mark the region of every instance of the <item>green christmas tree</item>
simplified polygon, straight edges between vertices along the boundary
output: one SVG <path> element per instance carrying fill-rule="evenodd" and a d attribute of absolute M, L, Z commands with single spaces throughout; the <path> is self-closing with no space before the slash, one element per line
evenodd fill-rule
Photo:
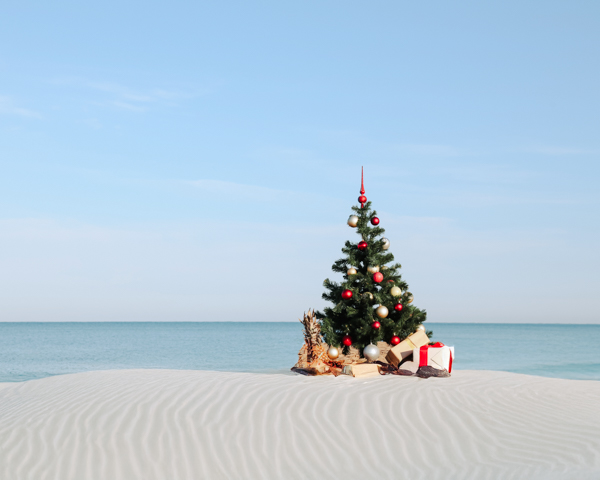
<path fill-rule="evenodd" d="M 322 321 L 321 331 L 326 342 L 331 346 L 343 346 L 343 352 L 347 355 L 350 343 L 362 353 L 365 346 L 380 341 L 395 344 L 412 334 L 426 319 L 426 311 L 412 305 L 413 297 L 408 290 L 408 284 L 402 280 L 399 263 L 393 263 L 394 257 L 389 251 L 390 241 L 382 237 L 385 231 L 379 224 L 377 212 L 371 209 L 371 204 L 364 195 L 364 182 L 361 177 L 361 195 L 358 200 L 361 206 L 352 206 L 354 213 L 348 220 L 348 225 L 356 229 L 360 239 L 358 243 L 346 242 L 342 251 L 346 256 L 338 260 L 332 266 L 333 272 L 343 273 L 343 281 L 339 283 L 326 279 L 324 285 L 326 289 L 323 298 L 332 303 L 334 307 L 326 307 L 323 312 L 317 312 L 317 317 Z"/>

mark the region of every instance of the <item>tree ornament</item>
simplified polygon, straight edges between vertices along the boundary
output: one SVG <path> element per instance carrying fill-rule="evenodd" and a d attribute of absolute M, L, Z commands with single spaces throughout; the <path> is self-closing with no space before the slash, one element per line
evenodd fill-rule
<path fill-rule="evenodd" d="M 371 220 L 372 225 L 378 225 L 380 222 L 379 218 L 377 217 L 373 217 Z"/>
<path fill-rule="evenodd" d="M 363 195 L 362 195 L 358 197 L 358 202 L 362 204 L 361 205 L 366 203 L 367 201 L 367 197 Z"/>
<path fill-rule="evenodd" d="M 399 303 L 395 305 L 394 308 L 397 311 L 402 311 L 403 307 L 404 306 L 400 303 Z"/>
<path fill-rule="evenodd" d="M 378 321 L 374 321 L 371 326 L 375 329 L 379 329 L 381 326 L 380 322 Z"/>
<path fill-rule="evenodd" d="M 390 294 L 393 296 L 398 297 L 402 295 L 402 291 L 399 287 L 395 286 L 390 289 Z"/>
<path fill-rule="evenodd" d="M 384 277 L 382 273 L 378 272 L 376 272 L 373 276 L 373 281 L 377 283 L 378 283 L 382 282 Z"/>
<path fill-rule="evenodd" d="M 330 347 L 327 352 L 328 357 L 333 360 L 337 359 L 339 356 L 339 350 L 335 347 Z"/>
<path fill-rule="evenodd" d="M 348 299 L 352 298 L 353 294 L 351 290 L 347 289 L 342 292 L 342 298 L 344 299 Z"/>
<path fill-rule="evenodd" d="M 397 336 L 393 336 L 390 341 L 390 344 L 393 345 L 398 345 L 400 342 L 400 338 Z"/>
<path fill-rule="evenodd" d="M 425 327 L 421 324 L 417 326 L 416 331 L 425 331 Z"/>
<path fill-rule="evenodd" d="M 352 345 L 352 341 L 350 337 L 351 336 L 345 335 L 342 341 L 343 345 L 347 346 L 351 346 Z"/>
<path fill-rule="evenodd" d="M 363 352 L 363 356 L 368 360 L 372 362 L 378 359 L 380 355 L 380 352 L 379 348 L 375 345 L 371 343 L 364 348 Z"/>
<path fill-rule="evenodd" d="M 355 215 L 351 215 L 348 220 L 348 222 L 347 222 L 350 227 L 357 227 L 358 221 L 359 221 L 359 217 Z"/>
<path fill-rule="evenodd" d="M 386 282 L 388 283 L 394 283 L 396 282 L 392 279 L 391 279 Z"/>
<path fill-rule="evenodd" d="M 372 301 L 374 297 L 373 297 L 372 293 L 368 292 L 364 292 L 366 293 L 363 293 L 363 297 L 366 298 L 367 298 Z"/>
<path fill-rule="evenodd" d="M 362 251 L 364 251 L 367 247 L 368 246 L 367 242 L 363 241 L 362 241 L 358 243 L 357 248 Z"/>
<path fill-rule="evenodd" d="M 374 274 L 374 273 L 379 272 L 379 266 L 369 266 L 367 269 L 369 273 Z"/>
<path fill-rule="evenodd" d="M 386 306 L 380 305 L 376 310 L 376 312 L 377 316 L 381 318 L 385 318 L 388 316 L 389 312 Z"/>
<path fill-rule="evenodd" d="M 356 275 L 357 274 L 357 270 L 353 267 L 352 267 L 348 269 L 347 274 L 348 276 L 352 275 Z"/>
<path fill-rule="evenodd" d="M 385 237 L 381 239 L 384 241 L 382 249 L 385 250 L 389 249 L 390 245 L 390 241 L 386 238 Z"/>
<path fill-rule="evenodd" d="M 409 303 L 409 304 L 413 302 L 414 298 L 412 294 L 410 293 L 408 293 L 408 296 L 407 303 Z"/>

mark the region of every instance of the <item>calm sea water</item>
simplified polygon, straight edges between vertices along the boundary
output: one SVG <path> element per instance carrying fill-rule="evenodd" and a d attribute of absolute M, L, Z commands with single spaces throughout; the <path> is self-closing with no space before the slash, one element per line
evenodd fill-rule
<path fill-rule="evenodd" d="M 303 342 L 301 323 L 0 323 L 0 382 L 15 382 L 62 374 L 94 370 L 144 368 L 195 369 L 258 372 L 287 372 L 297 360 L 297 353 Z M 428 328 L 434 331 L 434 339 L 456 347 L 455 369 L 477 369 L 498 370 L 560 378 L 600 380 L 600 325 L 464 324 L 441 324 L 427 323 Z"/>

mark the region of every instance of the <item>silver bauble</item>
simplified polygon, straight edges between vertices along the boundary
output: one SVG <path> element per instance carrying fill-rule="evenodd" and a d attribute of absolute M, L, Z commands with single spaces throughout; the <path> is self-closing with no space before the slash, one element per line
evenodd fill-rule
<path fill-rule="evenodd" d="M 348 220 L 348 222 L 347 222 L 350 227 L 357 227 L 358 221 L 359 221 L 359 217 L 355 215 L 351 215 Z"/>
<path fill-rule="evenodd" d="M 386 238 L 382 238 L 382 239 L 384 242 L 383 246 L 383 250 L 385 250 L 389 249 L 390 245 L 390 241 Z"/>
<path fill-rule="evenodd" d="M 417 326 L 416 331 L 425 331 L 425 327 L 421 324 Z"/>
<path fill-rule="evenodd" d="M 395 286 L 390 289 L 390 294 L 395 297 L 398 297 L 402 295 L 402 291 L 399 287 Z"/>
<path fill-rule="evenodd" d="M 348 269 L 347 274 L 348 276 L 352 275 L 356 275 L 357 274 L 357 270 L 353 267 L 352 267 Z"/>
<path fill-rule="evenodd" d="M 373 274 L 379 272 L 379 266 L 369 266 L 367 269 L 369 273 Z"/>
<path fill-rule="evenodd" d="M 339 356 L 339 350 L 335 347 L 330 347 L 327 352 L 328 357 L 333 360 L 337 359 Z"/>
<path fill-rule="evenodd" d="M 376 309 L 376 313 L 379 318 L 385 318 L 388 316 L 389 312 L 386 306 L 381 305 Z"/>
<path fill-rule="evenodd" d="M 374 344 L 370 344 L 365 347 L 363 351 L 363 355 L 368 361 L 372 362 L 378 359 L 380 355 L 380 351 L 378 347 Z"/>

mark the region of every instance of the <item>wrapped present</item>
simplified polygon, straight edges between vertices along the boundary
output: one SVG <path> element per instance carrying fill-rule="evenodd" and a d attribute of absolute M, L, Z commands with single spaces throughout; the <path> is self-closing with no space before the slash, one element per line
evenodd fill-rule
<path fill-rule="evenodd" d="M 411 335 L 397 345 L 391 348 L 386 356 L 387 361 L 397 367 L 404 359 L 413 354 L 413 349 L 429 344 L 429 339 L 425 332 L 419 329 L 417 332 Z"/>
<path fill-rule="evenodd" d="M 452 365 L 454 357 L 454 347 L 449 347 L 440 342 L 438 342 L 432 345 L 425 345 L 414 349 L 413 354 L 413 361 L 418 363 L 419 367 L 429 366 L 441 370 L 445 369 L 450 373 L 452 370 Z"/>
<path fill-rule="evenodd" d="M 367 377 L 380 376 L 379 365 L 372 363 L 363 363 L 359 364 L 345 365 L 341 373 L 355 377 L 360 377 L 362 378 Z"/>

